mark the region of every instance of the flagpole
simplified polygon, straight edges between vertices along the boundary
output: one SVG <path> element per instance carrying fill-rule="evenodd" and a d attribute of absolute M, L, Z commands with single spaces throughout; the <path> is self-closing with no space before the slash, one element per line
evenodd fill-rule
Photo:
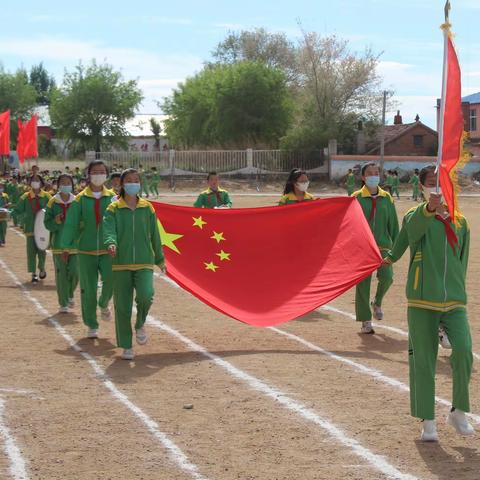
<path fill-rule="evenodd" d="M 436 192 L 439 193 L 440 187 L 440 169 L 442 161 L 442 155 L 444 131 L 444 124 L 445 108 L 448 72 L 448 41 L 450 28 L 449 17 L 449 12 L 451 8 L 450 0 L 447 0 L 445 7 L 445 23 L 441 26 L 444 37 L 444 52 L 443 63 L 442 88 L 440 106 L 439 131 L 438 134 L 438 143 L 437 164 L 436 171 L 437 175 L 436 184 Z"/>

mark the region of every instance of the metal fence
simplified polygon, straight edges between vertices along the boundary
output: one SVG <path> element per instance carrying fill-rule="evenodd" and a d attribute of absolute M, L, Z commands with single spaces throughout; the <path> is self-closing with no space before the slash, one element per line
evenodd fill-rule
<path fill-rule="evenodd" d="M 87 152 L 86 157 L 87 163 L 96 158 L 105 161 L 109 167 L 125 168 L 141 166 L 145 169 L 151 169 L 154 165 L 162 175 L 194 175 L 203 174 L 210 171 L 216 171 L 223 174 L 266 174 L 285 173 L 295 168 L 300 168 L 307 171 L 314 171 L 318 173 L 328 173 L 328 166 L 324 152 L 319 150 L 309 151 L 263 150 L 251 150 L 211 151 L 173 150 L 158 152 L 115 151 L 111 152 Z"/>

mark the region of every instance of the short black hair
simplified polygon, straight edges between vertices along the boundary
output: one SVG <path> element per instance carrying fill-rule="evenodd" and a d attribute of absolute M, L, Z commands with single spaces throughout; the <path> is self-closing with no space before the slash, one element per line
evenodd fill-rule
<path fill-rule="evenodd" d="M 42 176 L 38 174 L 33 175 L 29 176 L 27 182 L 30 187 L 32 182 L 33 178 L 37 177 L 39 180 L 43 189 L 44 185 L 45 187 L 45 182 Z"/>
<path fill-rule="evenodd" d="M 431 164 L 421 168 L 419 176 L 420 182 L 423 186 L 425 183 L 425 181 L 428 174 L 433 171 L 434 172 L 435 172 L 437 167 L 436 166 L 435 164 Z"/>
<path fill-rule="evenodd" d="M 102 165 L 106 169 L 106 173 L 108 177 L 109 171 L 108 167 L 103 160 L 92 160 L 94 161 L 90 162 L 87 168 L 87 175 L 90 175 L 91 170 L 93 167 Z"/>
<path fill-rule="evenodd" d="M 361 175 L 364 176 L 365 174 L 366 169 L 370 167 L 378 167 L 378 165 L 374 162 L 369 162 L 365 164 L 362 167 L 361 171 Z"/>
<path fill-rule="evenodd" d="M 110 176 L 110 180 L 113 180 L 115 178 L 121 178 L 121 175 L 123 175 L 119 172 L 113 172 Z"/>
<path fill-rule="evenodd" d="M 216 171 L 212 171 L 208 173 L 207 177 L 207 181 L 213 176 L 218 176 L 218 173 Z"/>
<path fill-rule="evenodd" d="M 72 185 L 72 190 L 74 187 L 74 183 L 73 176 L 67 173 L 62 173 L 64 174 L 60 174 L 56 180 L 57 184 L 57 186 L 62 178 L 66 178 L 70 181 Z"/>
<path fill-rule="evenodd" d="M 415 169 L 414 172 L 417 176 L 419 173 L 419 169 Z"/>

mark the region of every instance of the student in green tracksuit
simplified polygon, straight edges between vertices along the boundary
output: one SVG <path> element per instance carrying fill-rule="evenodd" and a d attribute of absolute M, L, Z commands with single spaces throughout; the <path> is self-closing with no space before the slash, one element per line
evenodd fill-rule
<path fill-rule="evenodd" d="M 399 173 L 395 170 L 392 174 L 392 188 L 391 186 L 392 191 L 391 192 L 392 196 L 396 195 L 397 199 L 400 199 L 399 191 L 400 181 L 398 174 Z"/>
<path fill-rule="evenodd" d="M 202 192 L 198 197 L 194 204 L 194 207 L 199 208 L 232 208 L 232 202 L 227 191 L 220 188 L 219 185 L 219 177 L 217 173 L 213 171 L 208 174 L 207 179 L 208 189 Z"/>
<path fill-rule="evenodd" d="M 58 187 L 59 191 L 48 203 L 46 210 L 44 223 L 46 228 L 51 232 L 51 238 L 50 242 L 52 251 L 55 271 L 57 293 L 60 309 L 60 313 L 69 313 L 69 307 L 74 307 L 74 292 L 78 284 L 78 267 L 77 248 L 66 250 L 62 250 L 61 245 L 62 235 L 65 225 L 65 221 L 68 211 L 75 199 L 73 194 L 74 184 L 73 177 L 69 174 L 61 174 L 58 178 Z"/>
<path fill-rule="evenodd" d="M 466 309 L 466 277 L 469 253 L 470 234 L 467 222 L 463 215 L 455 224 L 449 216 L 447 207 L 442 203 L 441 193 L 436 194 L 436 166 L 424 167 L 420 173 L 420 181 L 424 195 L 428 201 L 410 210 L 404 218 L 402 229 L 396 243 L 384 262 L 389 263 L 397 261 L 406 249 L 410 247 L 410 260 L 406 292 L 408 305 L 410 385 L 411 415 L 423 419 L 422 441 L 438 441 L 435 420 L 435 373 L 438 350 L 438 327 L 442 324 L 448 336 L 452 349 L 450 360 L 453 377 L 453 392 L 452 409 L 447 420 L 461 435 L 474 435 L 474 430 L 464 414 L 470 411 L 469 390 L 473 359 L 472 352 L 472 342 Z"/>
<path fill-rule="evenodd" d="M 412 177 L 409 182 L 412 186 L 412 200 L 417 201 L 418 201 L 419 195 L 419 170 L 417 169 L 416 168 Z"/>
<path fill-rule="evenodd" d="M 18 216 L 15 212 L 14 208 L 15 208 L 20 198 L 21 194 L 20 186 L 18 185 L 18 181 L 16 177 L 12 177 L 5 187 L 5 193 L 7 193 L 10 201 L 10 205 L 12 209 L 12 219 L 15 226 L 18 226 L 19 222 Z"/>
<path fill-rule="evenodd" d="M 44 280 L 47 275 L 45 269 L 46 252 L 38 249 L 35 242 L 34 233 L 35 218 L 37 213 L 42 209 L 46 207 L 51 197 L 48 193 L 43 190 L 44 184 L 44 179 L 38 174 L 31 176 L 28 180 L 29 190 L 22 195 L 14 211 L 19 215 L 23 215 L 23 227 L 26 238 L 28 272 L 32 274 L 32 283 L 38 283 L 38 279 Z M 37 258 L 38 260 L 38 266 L 39 274 L 37 278 Z"/>
<path fill-rule="evenodd" d="M 393 200 L 390 194 L 379 187 L 380 176 L 379 167 L 374 163 L 367 163 L 362 168 L 362 179 L 365 184 L 362 189 L 353 194 L 360 204 L 382 255 L 386 256 L 397 238 L 399 231 L 398 219 Z M 356 320 L 362 323 L 361 332 L 367 334 L 375 334 L 371 321 L 372 317 L 371 305 L 373 309 L 373 315 L 378 321 L 383 319 L 382 301 L 393 282 L 393 269 L 389 266 L 381 266 L 377 271 L 378 284 L 374 301 L 370 305 L 371 276 L 359 283 L 356 288 L 355 304 Z"/>
<path fill-rule="evenodd" d="M 151 174 L 150 183 L 149 188 L 150 186 L 150 192 L 158 197 L 159 194 L 158 190 L 158 186 L 160 178 L 160 177 L 157 171 L 157 169 L 154 165 L 151 170 Z"/>
<path fill-rule="evenodd" d="M 61 249 L 66 250 L 76 249 L 78 239 L 78 261 L 83 322 L 88 327 L 87 338 L 98 338 L 97 303 L 100 308 L 103 320 L 107 320 L 111 318 L 109 303 L 113 293 L 112 261 L 103 242 L 103 216 L 115 193 L 104 186 L 108 175 L 108 170 L 103 161 L 97 160 L 91 162 L 87 168 L 89 186 L 79 193 L 68 211 L 60 245 Z M 102 290 L 97 302 L 97 285 L 99 273 L 102 280 Z"/>
<path fill-rule="evenodd" d="M 305 171 L 295 168 L 290 173 L 284 188 L 284 193 L 279 202 L 279 205 L 287 205 L 307 201 L 314 200 L 314 196 L 307 192 L 309 185 L 308 177 Z"/>
<path fill-rule="evenodd" d="M 123 171 L 121 182 L 122 188 L 118 199 L 109 206 L 104 217 L 104 241 L 113 260 L 114 300 L 117 343 L 123 350 L 122 359 L 131 360 L 135 357 L 132 347 L 132 332 L 131 321 L 134 290 L 136 295 L 135 299 L 137 312 L 135 327 L 137 344 L 144 345 L 147 341 L 147 336 L 144 325 L 154 297 L 153 276 L 153 271 L 155 264 L 164 270 L 164 257 L 160 237 L 156 213 L 150 202 L 139 197 L 141 187 L 139 174 L 134 168 Z"/>
<path fill-rule="evenodd" d="M 10 205 L 9 195 L 5 192 L 5 184 L 0 184 L 0 209 L 7 209 Z M 0 218 L 0 247 L 5 246 L 6 238 L 7 224 L 8 218 Z"/>
<path fill-rule="evenodd" d="M 355 189 L 355 176 L 352 169 L 349 169 L 348 173 L 346 177 L 346 182 L 347 192 L 348 196 L 350 196 L 354 193 Z"/>
<path fill-rule="evenodd" d="M 140 180 L 141 184 L 141 191 L 140 195 L 141 197 L 144 193 L 147 198 L 149 197 L 149 187 L 148 189 L 149 180 L 148 178 L 149 174 L 143 168 L 141 164 L 139 167 Z"/>

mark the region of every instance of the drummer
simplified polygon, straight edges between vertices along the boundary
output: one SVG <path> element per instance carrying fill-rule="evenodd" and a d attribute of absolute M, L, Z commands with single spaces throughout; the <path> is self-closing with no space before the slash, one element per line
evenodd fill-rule
<path fill-rule="evenodd" d="M 7 227 L 8 213 L 7 209 L 9 206 L 9 197 L 5 190 L 5 184 L 1 183 L 0 186 L 0 247 L 4 247 L 5 245 Z"/>
<path fill-rule="evenodd" d="M 32 274 L 32 283 L 37 284 L 40 277 L 41 281 L 46 278 L 45 264 L 46 252 L 37 248 L 34 238 L 34 233 L 35 217 L 40 210 L 46 207 L 51 197 L 48 193 L 43 190 L 44 184 L 43 178 L 39 175 L 32 175 L 28 180 L 29 190 L 22 195 L 14 211 L 20 215 L 24 215 L 23 220 L 24 230 L 26 238 L 27 259 L 28 267 L 28 272 Z M 39 274 L 37 278 L 37 259 Z"/>

